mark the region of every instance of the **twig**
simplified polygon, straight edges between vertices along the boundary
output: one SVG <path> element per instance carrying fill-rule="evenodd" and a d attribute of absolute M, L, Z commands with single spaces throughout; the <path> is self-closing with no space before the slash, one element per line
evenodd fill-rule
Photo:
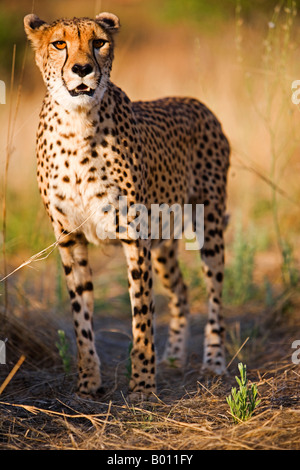
<path fill-rule="evenodd" d="M 242 159 L 242 158 L 238 156 L 236 152 L 232 153 L 233 158 L 237 160 L 244 169 L 253 173 L 272 188 L 275 191 L 283 197 L 295 205 L 300 208 L 300 206 L 299 202 L 289 196 L 289 194 L 281 188 L 269 178 L 257 169 L 250 165 L 245 163 Z M 251 160 L 249 159 L 251 158 L 247 157 L 247 161 Z"/>
<path fill-rule="evenodd" d="M 24 361 L 26 356 L 22 355 L 21 356 L 16 364 L 11 371 L 7 377 L 4 381 L 0 388 L 0 396 L 4 390 L 13 377 L 16 373 Z"/>
<path fill-rule="evenodd" d="M 96 428 L 96 425 L 103 424 L 107 425 L 108 424 L 118 424 L 113 422 L 111 423 L 107 421 L 107 412 L 105 415 L 105 420 L 98 417 L 104 414 L 90 414 L 90 415 L 82 413 L 74 414 L 74 415 L 56 411 L 39 408 L 31 405 L 15 404 L 3 402 L 0 402 L 1 405 L 7 406 L 11 406 L 21 408 L 35 415 L 40 414 L 38 413 L 43 413 L 50 416 L 58 416 L 63 418 L 63 419 L 67 418 L 80 419 L 84 418 L 91 422 Z"/>
<path fill-rule="evenodd" d="M 241 350 L 247 342 L 249 339 L 249 337 L 247 337 L 247 338 L 244 342 L 240 347 L 231 360 L 226 367 L 227 370 L 229 368 L 231 364 L 237 356 Z"/>
<path fill-rule="evenodd" d="M 112 402 L 110 399 L 109 404 L 107 412 L 104 423 L 103 424 L 100 435 L 103 436 L 106 426 L 107 425 L 111 410 Z"/>

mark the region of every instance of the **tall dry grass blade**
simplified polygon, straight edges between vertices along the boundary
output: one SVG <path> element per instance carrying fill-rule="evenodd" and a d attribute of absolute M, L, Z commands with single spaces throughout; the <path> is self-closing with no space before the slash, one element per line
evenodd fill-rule
<path fill-rule="evenodd" d="M 65 418 L 80 419 L 85 418 L 95 427 L 106 424 L 104 425 L 110 424 L 118 426 L 119 423 L 109 422 L 107 418 L 107 413 L 105 414 L 101 413 L 93 414 L 80 413 L 73 409 L 74 414 L 70 414 L 42 408 L 30 405 L 18 404 L 4 402 L 0 402 L 1 405 L 12 407 L 17 407 L 25 410 L 35 415 L 42 414 L 52 416 Z M 68 406 L 67 405 L 61 402 L 64 406 Z"/>
<path fill-rule="evenodd" d="M 0 282 L 4 282 L 11 276 L 21 269 L 26 266 L 28 266 L 33 262 L 43 260 L 49 257 L 50 255 L 54 250 L 58 244 L 58 241 L 52 244 L 38 253 L 32 256 L 26 261 L 24 262 L 16 268 L 11 272 L 1 279 L 0 278 Z"/>
<path fill-rule="evenodd" d="M 15 43 L 13 48 L 12 67 L 11 73 L 10 94 L 10 101 L 8 121 L 5 164 L 3 187 L 2 215 L 3 218 L 2 223 L 2 246 L 3 262 L 3 266 L 4 278 L 7 273 L 6 243 L 6 228 L 7 206 L 7 189 L 8 175 L 9 163 L 12 151 L 11 144 L 12 146 L 11 124 L 12 126 L 12 115 L 13 103 L 12 96 L 14 84 L 15 67 L 16 47 Z M 9 282 L 5 281 L 4 286 L 4 310 L 6 316 L 8 307 L 8 283 Z"/>
<path fill-rule="evenodd" d="M 273 190 L 275 191 L 290 202 L 300 208 L 300 205 L 298 201 L 293 198 L 284 190 L 280 187 L 273 181 L 256 168 L 254 166 L 254 162 L 252 162 L 252 167 L 250 164 L 246 163 L 245 162 L 246 159 L 247 161 L 251 161 L 250 156 L 249 158 L 246 154 L 245 156 L 245 161 L 244 159 L 243 161 L 241 157 L 241 152 L 239 152 L 239 157 L 236 152 L 232 152 L 232 158 L 237 160 L 241 166 L 243 168 L 248 171 L 253 173 L 264 182 Z"/>
<path fill-rule="evenodd" d="M 82 223 L 67 234 L 63 233 L 60 236 L 56 241 L 44 249 L 32 256 L 26 261 L 24 262 L 8 274 L 6 273 L 4 277 L 0 279 L 0 282 L 5 282 L 8 278 L 21 269 L 26 266 L 29 266 L 32 262 L 39 261 L 43 260 L 49 257 L 50 255 L 64 238 L 75 232 L 79 229 L 96 213 L 98 209 L 94 211 L 88 216 L 86 218 Z"/>
<path fill-rule="evenodd" d="M 94 16 L 97 16 L 102 10 L 102 0 L 95 0 L 94 12 Z"/>
<path fill-rule="evenodd" d="M 24 355 L 22 355 L 11 371 L 2 384 L 0 388 L 0 396 L 4 390 L 9 383 L 12 379 L 23 363 L 25 359 L 26 359 Z"/>
<path fill-rule="evenodd" d="M 4 284 L 4 311 L 6 316 L 8 309 L 8 292 L 7 269 L 6 244 L 7 214 L 7 197 L 8 175 L 10 159 L 14 149 L 13 144 L 15 131 L 15 127 L 20 104 L 25 65 L 28 44 L 26 44 L 21 70 L 17 93 L 15 109 L 13 115 L 13 93 L 15 77 L 16 47 L 15 43 L 13 49 L 10 91 L 10 100 L 7 135 L 5 169 L 4 173 L 3 192 L 2 215 L 2 235 L 3 243 L 2 247 L 3 259 L 3 269 L 5 281 Z"/>
<path fill-rule="evenodd" d="M 246 339 L 235 354 L 230 361 L 226 367 L 226 369 L 228 369 L 234 360 L 238 355 L 239 353 L 248 341 L 249 339 L 249 337 L 246 338 Z"/>

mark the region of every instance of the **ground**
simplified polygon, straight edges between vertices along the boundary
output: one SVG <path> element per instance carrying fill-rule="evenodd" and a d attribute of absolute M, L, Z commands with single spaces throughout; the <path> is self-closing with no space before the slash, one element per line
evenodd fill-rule
<path fill-rule="evenodd" d="M 169 23 L 156 16 L 165 13 L 160 2 L 114 1 L 106 9 L 116 4 L 123 24 L 117 44 L 113 81 L 125 90 L 132 100 L 149 99 L 172 95 L 197 97 L 211 108 L 220 119 L 233 147 L 228 187 L 230 222 L 226 234 L 225 316 L 228 320 L 227 358 L 229 362 L 246 339 L 250 337 L 229 368 L 230 375 L 226 379 L 210 380 L 201 375 L 203 328 L 206 318 L 205 292 L 198 276 L 200 270 L 193 255 L 184 263 L 184 273 L 191 288 L 192 330 L 188 363 L 184 372 L 158 370 L 159 402 L 132 407 L 126 402 L 129 337 L 131 324 L 125 267 L 118 254 L 112 258 L 97 249 L 92 255 L 95 280 L 97 345 L 103 362 L 114 366 L 105 369 L 105 394 L 96 400 L 84 400 L 75 396 L 75 365 L 67 378 L 56 345 L 58 328 L 64 330 L 71 345 L 75 345 L 69 302 L 56 251 L 39 256 L 40 261 L 29 264 L 9 278 L 7 288 L 9 299 L 5 322 L 4 283 L 0 284 L 1 339 L 9 337 L 7 366 L 0 365 L 0 386 L 23 353 L 27 358 L 0 396 L 0 449 L 7 449 L 236 449 L 299 449 L 299 366 L 291 363 L 292 342 L 299 339 L 300 302 L 299 297 L 299 242 L 300 225 L 299 208 L 299 109 L 291 100 L 291 83 L 300 77 L 299 52 L 299 13 L 295 16 L 287 2 L 274 9 L 265 2 L 253 2 L 247 12 L 243 3 L 239 18 L 233 2 L 229 13 L 226 2 L 211 2 L 227 12 L 216 17 L 210 9 L 203 15 L 209 2 L 189 2 L 199 14 L 197 23 L 193 14 L 189 23 L 183 24 L 182 13 L 186 14 L 185 2 L 166 2 L 177 23 Z M 0 108 L 2 162 L 1 181 L 7 173 L 6 221 L 6 250 L 7 274 L 53 242 L 52 232 L 38 193 L 36 178 L 35 135 L 44 92 L 38 70 L 33 75 L 33 55 L 28 51 L 19 102 L 19 76 L 24 46 L 23 17 L 32 10 L 32 0 L 21 0 L 17 3 L 4 0 L 2 45 L 7 65 L 7 105 Z M 234 425 L 225 398 L 236 383 L 237 363 L 241 360 L 247 365 L 250 379 L 257 384 L 261 403 L 251 420 L 243 424 Z M 94 15 L 96 1 L 80 2 L 66 0 L 59 2 L 39 2 L 35 6 L 42 18 Z M 158 351 L 162 351 L 167 325 L 166 300 L 161 291 L 156 288 Z M 17 47 L 17 66 L 14 94 L 9 92 L 13 45 L 18 27 L 21 47 Z M 237 223 L 241 224 L 240 243 L 233 249 Z M 282 282 L 282 267 L 289 276 Z M 262 5 L 266 15 L 259 15 Z M 2 276 L 4 264 L 0 259 Z"/>
<path fill-rule="evenodd" d="M 241 306 L 225 306 L 228 329 L 228 362 L 232 361 L 227 378 L 208 378 L 201 373 L 203 330 L 206 318 L 205 298 L 197 295 L 198 288 L 191 286 L 192 308 L 188 363 L 183 372 L 162 366 L 158 366 L 158 397 L 156 402 L 131 405 L 127 400 L 131 318 L 129 304 L 126 298 L 126 284 L 121 281 L 123 267 L 119 256 L 106 259 L 105 270 L 96 269 L 96 294 L 104 290 L 108 271 L 112 281 L 108 290 L 108 302 L 96 301 L 95 330 L 97 347 L 103 363 L 104 394 L 92 399 L 84 399 L 76 396 L 75 342 L 71 317 L 63 293 L 60 307 L 51 307 L 37 303 L 38 294 L 42 297 L 40 285 L 31 286 L 30 305 L 21 309 L 19 302 L 14 315 L 11 310 L 5 322 L 9 331 L 8 364 L 0 367 L 0 385 L 21 355 L 27 358 L 0 397 L 1 418 L 0 449 L 88 449 L 125 450 L 260 449 L 300 449 L 298 434 L 300 422 L 300 367 L 291 362 L 291 342 L 295 335 L 295 325 L 299 324 L 299 296 L 294 290 L 288 292 L 269 308 L 263 307 L 259 300 L 249 302 Z M 241 360 L 247 364 L 249 380 L 257 384 L 261 403 L 250 421 L 236 425 L 231 418 L 226 399 L 235 383 L 237 364 Z M 167 300 L 158 288 L 156 298 L 157 309 L 156 338 L 158 357 L 162 352 L 167 333 Z M 66 375 L 56 346 L 58 329 L 63 329 L 73 356 L 71 371 Z M 46 279 L 57 268 L 50 258 L 42 270 L 40 279 Z M 237 357 L 233 357 L 248 336 L 250 337 Z M 10 298 L 11 308 L 16 301 Z M 11 292 L 17 287 L 10 285 Z M 44 290 L 50 289 L 44 284 Z"/>

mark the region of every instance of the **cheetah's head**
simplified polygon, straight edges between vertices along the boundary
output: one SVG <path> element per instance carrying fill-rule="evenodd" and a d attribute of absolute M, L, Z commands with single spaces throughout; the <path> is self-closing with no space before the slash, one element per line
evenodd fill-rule
<path fill-rule="evenodd" d="M 24 19 L 25 31 L 35 50 L 37 64 L 41 72 L 47 88 L 54 99 L 66 109 L 70 111 L 80 109 L 88 109 L 101 101 L 109 80 L 113 57 L 114 42 L 113 38 L 115 33 L 119 28 L 119 19 L 111 13 L 100 13 L 94 20 L 86 18 L 73 18 L 72 20 L 60 19 L 49 25 L 34 14 L 27 15 Z"/>

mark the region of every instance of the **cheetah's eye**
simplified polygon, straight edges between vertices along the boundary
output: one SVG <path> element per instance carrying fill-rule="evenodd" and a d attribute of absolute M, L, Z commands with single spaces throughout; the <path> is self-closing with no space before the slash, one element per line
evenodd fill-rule
<path fill-rule="evenodd" d="M 64 41 L 56 41 L 52 43 L 55 48 L 59 50 L 62 50 L 66 48 L 66 42 Z"/>
<path fill-rule="evenodd" d="M 104 45 L 107 41 L 103 39 L 97 39 L 93 41 L 93 47 L 97 49 L 99 49 L 104 46 Z"/>

